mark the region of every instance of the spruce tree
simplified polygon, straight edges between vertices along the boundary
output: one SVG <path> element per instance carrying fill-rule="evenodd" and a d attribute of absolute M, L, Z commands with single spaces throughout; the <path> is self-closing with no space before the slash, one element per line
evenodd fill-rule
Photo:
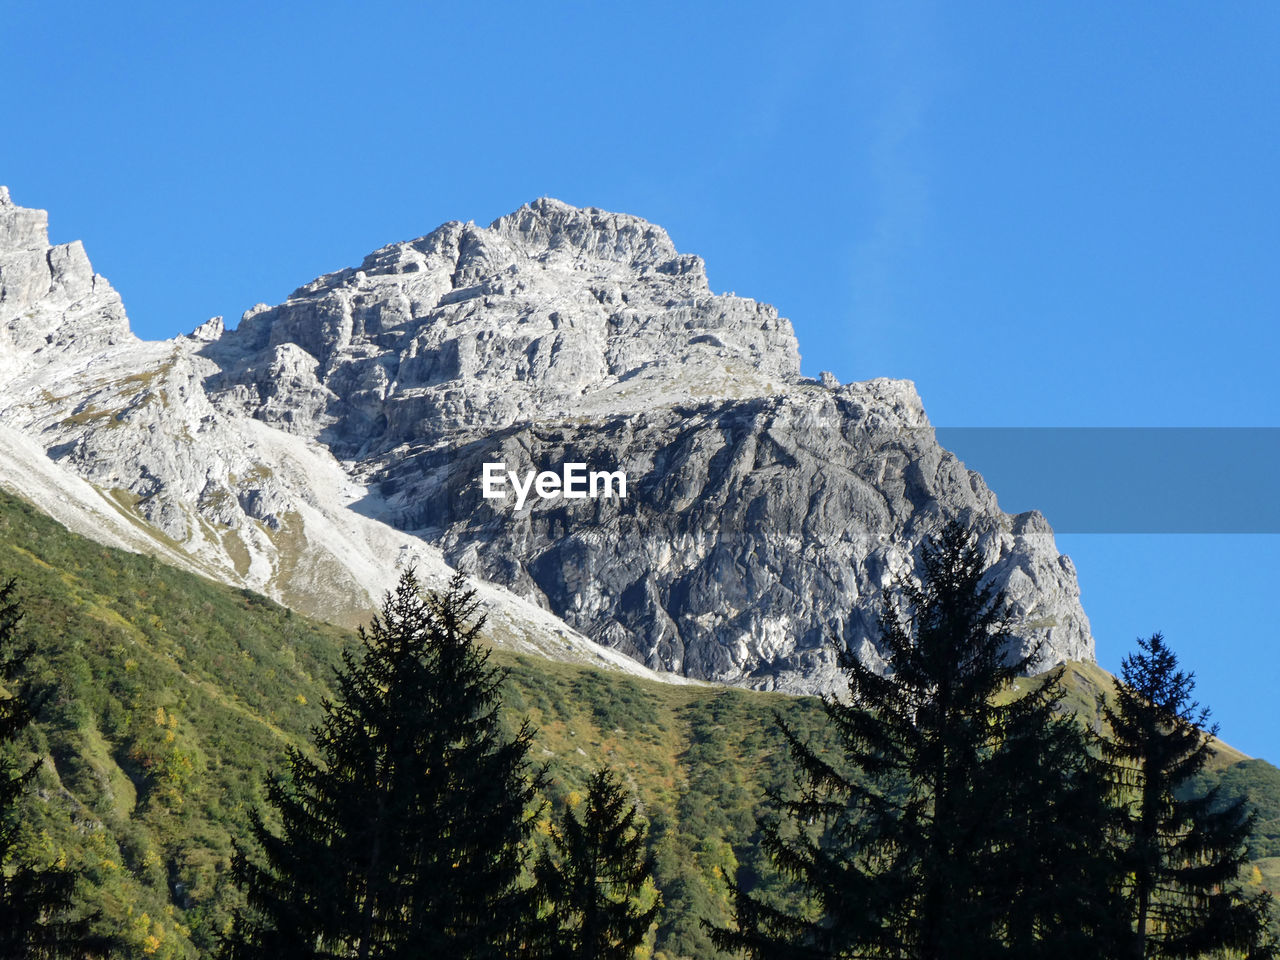
<path fill-rule="evenodd" d="M 986 767 L 990 786 L 995 786 L 990 827 L 995 841 L 985 883 L 995 922 L 994 930 L 1003 956 L 1067 960 L 1117 958 L 1124 939 L 1123 906 L 1117 890 L 1120 871 L 1107 845 L 1114 819 L 1106 764 L 1090 748 L 1090 736 L 1077 717 L 1063 709 L 1062 667 L 1014 703 L 1004 738 L 991 753 Z"/>
<path fill-rule="evenodd" d="M 108 944 L 88 933 L 89 920 L 71 918 L 72 899 L 78 876 L 70 870 L 52 867 L 42 868 L 21 855 L 17 848 L 19 836 L 19 806 L 21 798 L 36 776 L 41 762 L 23 763 L 17 760 L 15 746 L 23 731 L 33 722 L 40 698 L 18 678 L 19 667 L 32 651 L 17 641 L 17 627 L 22 616 L 14 579 L 0 585 L 0 686 L 8 689 L 8 695 L 0 698 L 0 956 L 10 960 L 45 960 L 49 958 L 95 956 L 104 953 Z"/>
<path fill-rule="evenodd" d="M 899 579 L 902 603 L 881 618 L 881 644 L 889 666 L 883 675 L 842 650 L 841 663 L 848 680 L 848 697 L 823 700 L 837 749 L 823 752 L 781 725 L 799 772 L 799 795 L 777 800 L 779 819 L 762 824 L 765 847 L 778 870 L 796 882 L 805 906 L 788 910 L 736 889 L 736 929 L 717 931 L 717 944 L 770 958 L 888 957 L 927 960 L 1052 956 L 1050 939 L 1077 921 L 1103 929 L 1104 867 L 1085 865 L 1084 844 L 1071 836 L 1038 834 L 1047 820 L 1040 805 L 1059 812 L 1070 807 L 1070 790 L 1098 792 L 1083 757 L 1083 740 L 1054 722 L 1060 694 L 1050 682 L 1028 700 L 1000 701 L 1030 660 L 1007 655 L 1012 640 L 1007 603 L 990 585 L 975 537 L 953 522 L 923 546 L 921 583 Z M 1071 918 L 1061 916 L 1046 899 L 1058 878 L 1075 883 L 1086 900 Z M 1064 763 L 1070 773 L 1057 780 L 1053 764 Z M 1034 786 L 1023 781 L 1028 770 L 1037 771 Z"/>
<path fill-rule="evenodd" d="M 540 899 L 549 911 L 540 955 L 548 960 L 630 960 L 644 939 L 660 907 L 656 898 L 650 906 L 642 909 L 637 898 L 654 871 L 653 861 L 645 852 L 647 832 L 616 776 L 603 766 L 588 779 L 586 796 L 577 809 L 567 804 L 559 823 L 551 828 L 551 850 L 542 852 L 534 871 Z"/>
<path fill-rule="evenodd" d="M 1226 950 L 1251 957 L 1274 957 L 1274 947 L 1265 942 L 1265 929 L 1272 899 L 1265 891 L 1245 892 L 1238 879 L 1246 858 L 1245 845 L 1256 819 L 1243 799 L 1225 804 L 1215 788 L 1202 797 L 1181 796 L 1180 791 L 1209 761 L 1217 726 L 1207 726 L 1210 712 L 1193 700 L 1194 674 L 1179 669 L 1177 657 L 1159 632 L 1139 641 L 1140 651 L 1125 658 L 1115 686 L 1115 707 L 1101 705 L 1112 735 L 1100 743 L 1112 766 L 1117 801 L 1122 813 L 1119 823 L 1119 857 L 1129 877 L 1124 887 L 1128 941 L 1125 956 L 1132 959 L 1197 957 Z"/>
<path fill-rule="evenodd" d="M 534 801 L 543 774 L 529 765 L 530 731 L 526 723 L 514 736 L 505 735 L 497 712 L 503 672 L 491 666 L 477 639 L 483 623 L 475 597 L 459 574 L 443 593 L 424 597 L 414 573 L 407 570 L 368 629 L 359 631 L 364 655 L 345 654 L 334 701 L 325 703 L 325 719 L 315 731 L 315 758 L 295 749 L 289 753 L 289 777 L 268 786 L 273 829 L 262 816 L 253 825 L 261 856 L 239 856 L 236 868 L 249 902 L 228 942 L 227 955 L 237 958 L 506 958 L 516 953 L 532 908 L 530 895 L 519 883 L 526 860 L 526 843 L 539 810 Z"/>

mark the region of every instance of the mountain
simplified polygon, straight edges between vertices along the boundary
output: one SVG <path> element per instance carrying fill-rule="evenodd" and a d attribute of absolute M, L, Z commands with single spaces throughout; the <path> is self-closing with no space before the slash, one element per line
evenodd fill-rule
<path fill-rule="evenodd" d="M 1006 515 L 979 476 L 938 445 L 913 385 L 892 379 L 846 384 L 802 377 L 792 326 L 771 307 L 710 290 L 701 259 L 678 253 L 665 231 L 638 218 L 541 199 L 485 227 L 454 222 L 305 285 L 276 307 L 256 306 L 230 331 L 216 317 L 187 336 L 156 343 L 133 338 L 118 296 L 91 268 L 78 244 L 49 247 L 44 213 L 15 206 L 5 191 L 0 198 L 0 366 L 7 374 L 0 407 L 10 451 L 0 477 L 72 527 L 116 545 L 145 550 L 225 582 L 260 590 L 301 611 L 349 623 L 390 583 L 396 563 L 415 563 L 432 583 L 459 567 L 480 581 L 501 633 L 539 653 L 761 688 L 801 692 L 832 690 L 836 675 L 831 636 L 876 663 L 877 619 L 895 574 L 915 567 L 922 539 L 952 517 L 976 527 L 996 582 L 1014 601 L 1024 651 L 1038 645 L 1037 667 L 1094 657 L 1073 568 L 1039 513 Z M 626 477 L 626 497 L 488 498 L 483 483 L 486 462 L 520 477 L 569 465 Z"/>
<path fill-rule="evenodd" d="M 1039 514 L 1006 516 L 980 478 L 939 447 L 911 384 L 885 380 L 845 385 L 802 377 L 792 328 L 769 307 L 710 292 L 700 260 L 678 254 L 662 230 L 639 219 L 540 200 L 486 228 L 453 223 L 300 288 L 283 305 L 252 309 L 232 331 L 217 318 L 176 339 L 152 344 L 133 337 L 120 298 L 75 244 L 49 246 L 45 214 L 19 207 L 0 189 L 0 482 L 0 547 L 0 576 L 18 576 L 34 656 L 24 666 L 48 695 L 28 746 L 47 758 L 24 812 L 24 846 L 37 857 L 83 871 L 82 901 L 141 958 L 206 957 L 240 896 L 228 877 L 231 854 L 290 745 L 305 750 L 339 655 L 403 563 L 437 584 L 457 566 L 476 574 L 499 663 L 510 669 L 503 707 L 512 726 L 528 715 L 538 729 L 534 754 L 550 764 L 558 804 L 602 761 L 622 771 L 650 824 L 664 913 L 652 947 L 655 958 L 716 957 L 700 921 L 726 918 L 729 877 L 744 866 L 757 883 L 772 884 L 755 828 L 767 795 L 792 783 L 775 713 L 812 743 L 824 737 L 817 700 L 696 682 L 700 678 L 799 692 L 832 686 L 828 631 L 875 660 L 875 618 L 894 574 L 915 564 L 919 540 L 950 516 L 972 521 L 1023 621 L 1022 643 L 1044 642 L 1041 664 L 1069 661 L 1070 704 L 1087 719 L 1110 680 L 1096 665 L 1072 569 Z M 1219 745 L 1213 769 L 1194 788 L 1248 794 L 1264 813 L 1249 849 L 1263 884 L 1280 884 L 1280 771 Z M 502 501 L 483 497 L 484 462 L 518 472 L 578 462 L 629 477 L 626 499 Z"/>
<path fill-rule="evenodd" d="M 147 553 L 192 572 L 265 593 L 297 609 L 350 627 L 365 620 L 404 564 L 415 565 L 424 583 L 440 585 L 453 574 L 437 547 L 349 508 L 377 498 L 322 446 L 213 404 L 203 385 L 219 368 L 201 355 L 210 324 L 190 336 L 159 342 L 140 341 L 131 333 L 118 295 L 91 267 L 79 243 L 48 246 L 46 213 L 17 207 L 0 186 L 0 485 L 22 495 L 72 530 L 111 546 Z M 486 582 L 477 583 L 496 636 L 515 649 L 647 675 L 645 667 L 580 635 L 548 612 Z"/>

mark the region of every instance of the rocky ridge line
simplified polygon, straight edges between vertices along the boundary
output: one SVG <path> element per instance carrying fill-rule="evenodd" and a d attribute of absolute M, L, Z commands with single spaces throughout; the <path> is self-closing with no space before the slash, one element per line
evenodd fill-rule
<path fill-rule="evenodd" d="M 137 342 L 111 311 L 98 316 L 80 300 L 19 284 L 32 318 L 8 311 L 10 339 L 0 358 L 24 372 L 0 397 L 6 423 L 20 421 L 58 463 L 88 480 L 124 512 L 223 579 L 247 583 L 315 613 L 369 594 L 373 568 L 389 556 L 428 555 L 439 570 L 458 565 L 510 590 L 569 636 L 591 638 L 657 670 L 760 687 L 810 692 L 831 689 L 837 675 L 826 637 L 834 635 L 875 662 L 875 622 L 896 573 L 914 568 L 922 538 L 952 516 L 971 522 L 1023 622 L 1023 646 L 1042 644 L 1043 663 L 1093 657 L 1071 561 L 1058 555 L 1048 526 L 1038 514 L 1004 515 L 982 480 L 937 445 L 912 384 L 888 379 L 846 385 L 803 377 L 791 324 L 766 304 L 711 293 L 700 258 L 679 254 L 663 230 L 638 218 L 540 199 L 484 228 L 455 222 L 303 286 L 277 307 L 256 306 L 230 331 L 216 317 L 188 336 L 161 343 Z M 520 512 L 478 496 L 479 463 L 498 453 L 512 469 L 550 468 L 568 459 L 627 470 L 635 491 L 626 501 L 539 501 Z M 0 206 L 0 281 L 8 290 L 10 262 L 35 263 L 44 214 Z"/>
<path fill-rule="evenodd" d="M 437 547 L 348 508 L 376 498 L 321 445 L 212 404 L 203 385 L 219 368 L 199 354 L 222 330 L 218 317 L 188 335 L 161 342 L 139 341 L 130 333 L 119 299 L 80 255 L 68 255 L 48 245 L 46 213 L 17 207 L 0 187 L 0 368 L 9 374 L 0 386 L 0 482 L 74 531 L 114 547 L 143 552 L 214 579 L 259 591 L 303 612 L 348 625 L 365 622 L 404 565 L 413 565 L 428 586 L 441 586 L 453 573 Z M 673 681 L 583 637 L 549 613 L 488 582 L 476 582 L 494 641 L 521 651 Z"/>
<path fill-rule="evenodd" d="M 1092 658 L 1092 644 L 1070 561 L 1057 554 L 1048 525 L 1038 514 L 1005 516 L 983 481 L 937 445 L 913 384 L 885 379 L 841 386 L 833 377 L 803 378 L 792 325 L 767 304 L 711 293 L 701 258 L 679 254 L 665 232 L 641 219 L 542 199 L 484 227 L 454 222 L 416 240 L 384 247 L 355 267 L 316 279 L 276 307 L 255 309 L 206 352 L 223 370 L 210 384 L 215 401 L 325 443 L 382 496 L 376 516 L 442 546 L 447 558 L 538 603 L 591 637 L 656 668 L 714 680 L 810 692 L 837 683 L 831 636 L 875 659 L 876 622 L 893 576 L 914 564 L 923 538 L 948 518 L 961 517 L 982 531 L 982 545 L 1023 620 L 1025 649 L 1044 644 L 1043 662 Z M 535 502 L 519 514 L 479 496 L 481 465 L 497 453 L 510 470 L 540 470 L 570 461 L 625 471 L 637 481 L 627 503 Z"/>

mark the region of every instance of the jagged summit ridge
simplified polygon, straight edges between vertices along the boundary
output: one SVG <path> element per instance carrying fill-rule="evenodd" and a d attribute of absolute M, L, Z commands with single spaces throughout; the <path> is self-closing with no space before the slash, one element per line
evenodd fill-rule
<path fill-rule="evenodd" d="M 540 199 L 484 228 L 452 221 L 420 239 L 384 247 L 353 268 L 326 275 L 298 289 L 283 305 L 253 309 L 208 352 L 225 370 L 213 390 L 226 401 L 289 431 L 325 436 L 341 448 L 345 437 L 361 439 L 353 453 L 385 449 L 464 426 L 501 426 L 532 417 L 583 415 L 699 396 L 754 396 L 799 379 L 799 353 L 791 326 L 774 308 L 743 298 L 711 294 L 700 257 L 679 255 L 664 230 L 637 218 Z M 283 412 L 273 401 L 283 376 L 302 400 Z"/>
<path fill-rule="evenodd" d="M 48 238 L 48 219 L 46 211 L 19 207 L 13 202 L 7 188 L 0 185 L 0 371 L 11 375 L 19 367 L 48 363 L 68 352 L 82 353 L 134 340 L 121 299 L 104 277 L 95 273 L 80 241 L 50 246 Z"/>
<path fill-rule="evenodd" d="M 390 244 L 368 255 L 357 270 L 369 274 L 402 273 L 427 268 L 431 257 L 441 254 L 457 265 L 453 285 L 457 289 L 525 260 L 570 271 L 627 276 L 650 269 L 690 274 L 696 288 L 710 296 L 701 257 L 679 254 L 665 230 L 636 216 L 608 212 L 592 207 L 580 209 L 551 198 L 541 198 L 493 221 L 486 229 L 471 222 L 451 221 L 415 240 Z M 331 278 L 347 279 L 353 271 L 348 270 L 324 276 L 294 292 L 290 299 L 313 292 Z"/>
<path fill-rule="evenodd" d="M 341 623 L 363 622 L 396 580 L 398 565 L 414 565 L 425 583 L 440 586 L 453 574 L 436 546 L 349 508 L 354 503 L 375 501 L 378 495 L 351 477 L 325 447 L 212 403 L 204 385 L 218 368 L 200 352 L 223 333 L 221 318 L 211 318 L 188 335 L 161 342 L 140 342 L 129 333 L 122 306 L 110 337 L 100 338 L 91 310 L 64 308 L 68 276 L 64 271 L 24 289 L 34 291 L 8 327 L 13 339 L 0 343 L 0 361 L 11 365 L 0 383 L 0 485 L 17 492 L 73 530 L 113 546 L 149 553 L 198 573 L 259 591 L 302 611 Z M 477 583 L 495 641 L 529 652 L 654 676 L 637 663 L 574 632 L 553 615 L 490 583 Z M 45 212 L 20 209 L 8 202 L 0 214 L 0 283 L 14 284 L 9 265 L 43 259 L 58 263 L 57 247 L 48 247 Z M 62 323 L 69 340 L 48 342 L 41 334 L 51 321 Z M 110 289 L 100 277 L 91 293 Z"/>
<path fill-rule="evenodd" d="M 46 246 L 43 213 L 0 207 L 0 262 L 6 337 L 0 349 L 15 374 L 0 386 L 0 414 L 14 435 L 9 457 L 44 449 L 52 463 L 0 467 L 17 486 L 61 469 L 78 479 L 33 497 L 56 512 L 72 500 L 118 513 L 117 540 L 153 536 L 166 556 L 320 615 L 348 614 L 380 593 L 395 559 L 423 564 L 442 577 L 454 566 L 484 578 L 499 621 L 521 636 L 550 636 L 542 652 L 628 661 L 696 678 L 803 692 L 832 691 L 839 681 L 830 636 L 877 663 L 877 619 L 899 575 L 914 570 L 923 538 L 956 517 L 977 529 L 995 581 L 1013 600 L 1022 650 L 1041 644 L 1041 665 L 1094 656 L 1073 568 L 1039 514 L 1006 515 L 981 479 L 938 445 L 912 383 L 885 379 L 849 384 L 801 377 L 795 335 L 771 305 L 710 292 L 701 259 L 679 253 L 663 230 L 638 218 L 540 199 L 484 227 L 458 222 L 373 252 L 358 266 L 317 278 L 276 306 L 258 305 L 231 331 L 216 318 L 169 342 L 134 340 L 116 296 L 86 265 L 50 267 L 76 258 Z M 632 482 L 626 500 L 538 500 L 521 509 L 480 497 L 481 462 L 498 457 L 513 471 L 545 469 L 572 461 L 626 472 Z"/>
<path fill-rule="evenodd" d="M 710 292 L 701 258 L 679 254 L 664 230 L 638 218 L 543 199 L 483 227 L 451 221 L 421 239 L 382 247 L 356 268 L 321 277 L 275 308 L 258 308 L 208 352 L 224 369 L 210 385 L 217 400 L 267 422 L 321 440 L 380 492 L 379 517 L 441 545 L 449 562 L 471 569 L 556 613 L 578 630 L 653 667 L 709 679 L 794 690 L 828 690 L 839 682 L 830 636 L 874 659 L 878 612 L 895 575 L 915 564 L 921 540 L 952 516 L 980 529 L 984 549 L 1025 623 L 1024 648 L 1043 642 L 1047 661 L 1092 657 L 1091 641 L 1070 562 L 1056 554 L 1048 526 L 1039 515 L 1006 516 L 980 478 L 938 447 L 913 384 L 888 379 L 842 386 L 831 377 L 804 379 L 792 327 L 771 306 Z M 498 457 L 512 469 L 539 470 L 572 460 L 624 471 L 635 480 L 627 504 L 537 502 L 518 514 L 479 496 L 482 462 Z"/>
<path fill-rule="evenodd" d="M 665 229 L 634 216 L 604 211 L 594 207 L 580 209 L 551 198 L 540 198 L 512 213 L 499 218 L 490 225 L 490 230 L 524 244 L 531 255 L 544 259 L 562 255 L 572 263 L 584 257 L 597 261 L 615 261 L 633 270 L 667 267 L 670 273 L 678 261 L 687 268 L 679 272 L 695 273 L 701 281 L 703 289 L 709 294 L 701 258 L 694 256 L 681 258 Z"/>

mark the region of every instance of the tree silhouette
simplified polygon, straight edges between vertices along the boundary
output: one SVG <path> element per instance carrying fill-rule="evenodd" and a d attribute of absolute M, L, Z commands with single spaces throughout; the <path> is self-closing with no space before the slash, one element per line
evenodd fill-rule
<path fill-rule="evenodd" d="M 1275 948 L 1264 937 L 1272 897 L 1264 891 L 1246 892 L 1237 881 L 1246 859 L 1245 844 L 1255 822 L 1244 798 L 1225 804 L 1216 787 L 1203 797 L 1181 796 L 1178 790 L 1205 767 L 1212 753 L 1211 740 L 1218 726 L 1206 727 L 1210 712 L 1191 699 L 1195 675 L 1179 669 L 1177 657 L 1159 632 L 1139 641 L 1140 652 L 1127 656 L 1115 685 L 1115 708 L 1101 704 L 1112 735 L 1100 745 L 1112 765 L 1117 801 L 1122 812 L 1119 822 L 1119 856 L 1128 876 L 1125 889 L 1128 940 L 1125 955 L 1131 959 L 1196 957 L 1227 949 L 1255 958 L 1275 956 Z"/>
<path fill-rule="evenodd" d="M 1111 803 L 1107 765 L 1091 751 L 1089 735 L 1076 716 L 1063 709 L 1062 667 L 1057 669 L 1034 689 L 1011 704 L 1014 711 L 1005 726 L 1005 736 L 991 752 L 986 767 L 991 806 L 992 856 L 984 883 L 992 907 L 998 948 L 992 955 L 1062 960 L 1117 957 L 1124 939 L 1123 904 L 1118 891 L 1120 869 L 1107 843 L 1116 817 Z"/>
<path fill-rule="evenodd" d="M 921 583 L 900 577 L 901 604 L 881 618 L 881 643 L 889 668 L 881 675 L 848 652 L 841 652 L 849 695 L 823 700 L 836 748 L 826 752 L 782 726 L 799 773 L 799 795 L 776 800 L 780 817 L 762 825 L 765 846 L 777 869 L 797 883 L 804 904 L 791 910 L 736 889 L 736 929 L 717 931 L 717 944 L 769 958 L 881 957 L 962 960 L 974 958 L 1054 956 L 1060 945 L 1053 939 L 1082 925 L 1071 944 L 1101 942 L 1108 874 L 1089 838 L 1102 836 L 1104 824 L 1091 825 L 1085 837 L 1045 828 L 1053 816 L 1094 791 L 1086 810 L 1097 811 L 1103 793 L 1095 772 L 1089 772 L 1083 739 L 1055 720 L 1061 693 L 1052 679 L 1026 698 L 1007 702 L 1012 682 L 1029 666 L 1030 657 L 1009 657 L 1012 638 L 1007 605 L 990 583 L 974 536 L 953 522 L 923 546 Z M 1057 882 L 1070 882 L 1079 901 L 1066 917 L 1046 900 Z M 1032 785 L 1024 781 L 1028 771 L 1044 774 Z"/>
<path fill-rule="evenodd" d="M 551 851 L 544 851 L 535 868 L 537 888 L 545 906 L 550 908 L 541 955 L 550 960 L 629 960 L 644 939 L 661 905 L 657 900 L 644 909 L 637 900 L 655 865 L 645 853 L 646 831 L 615 775 L 603 766 L 589 777 L 586 798 L 576 807 L 567 804 L 559 823 L 551 827 Z"/>
<path fill-rule="evenodd" d="M 316 758 L 291 750 L 289 779 L 268 786 L 270 813 L 278 828 L 257 817 L 253 828 L 261 851 L 260 861 L 241 855 L 235 865 L 249 904 L 227 943 L 227 956 L 238 958 L 400 957 L 505 958 L 516 953 L 532 908 L 530 894 L 518 884 L 527 858 L 525 844 L 540 808 L 533 803 L 543 772 L 529 769 L 529 726 L 508 737 L 496 712 L 503 672 L 488 665 L 489 654 L 476 642 L 483 623 L 475 597 L 459 574 L 442 594 L 424 597 L 414 573 L 407 571 L 361 638 L 364 656 L 345 655 L 334 701 L 325 703 L 325 719 L 316 730 Z"/>

